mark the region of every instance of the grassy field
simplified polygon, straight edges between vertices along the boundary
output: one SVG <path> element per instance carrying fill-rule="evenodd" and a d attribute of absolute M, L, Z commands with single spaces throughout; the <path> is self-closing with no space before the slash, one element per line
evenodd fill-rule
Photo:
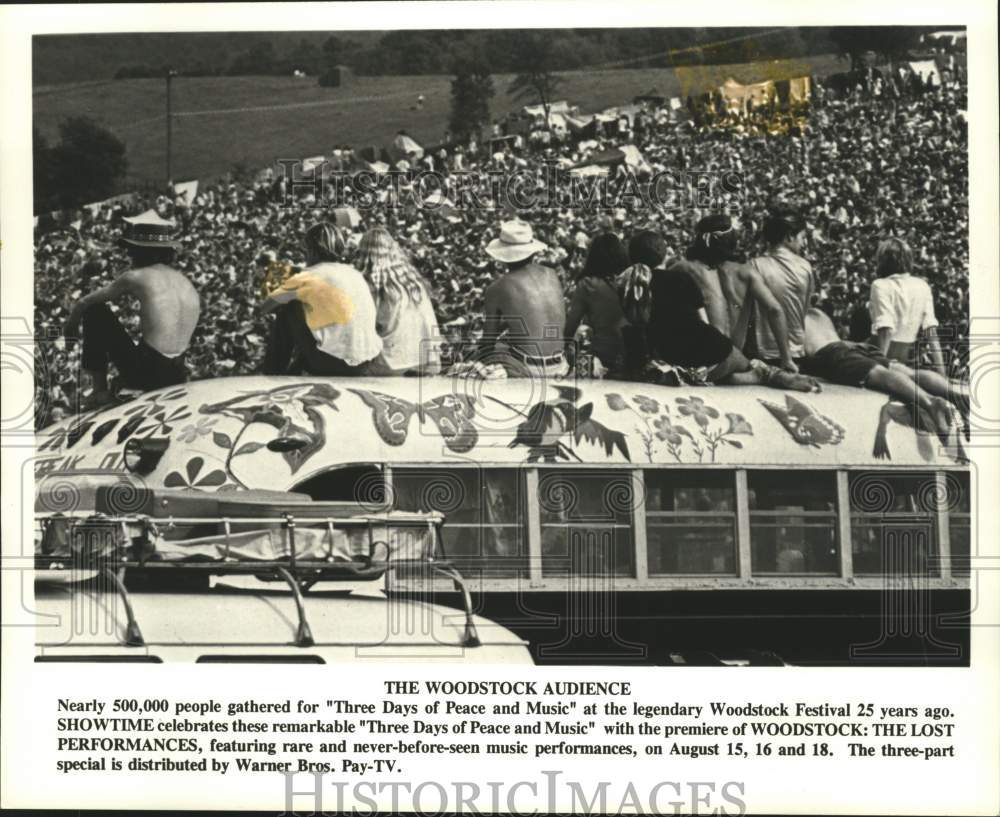
<path fill-rule="evenodd" d="M 408 76 L 404 77 L 352 77 L 341 89 L 320 88 L 314 78 L 272 77 L 179 78 L 173 81 L 173 164 L 175 180 L 215 178 L 229 171 L 237 161 L 261 168 L 280 158 L 299 158 L 328 152 L 334 144 L 348 143 L 355 147 L 387 144 L 398 130 L 405 129 L 420 143 L 434 143 L 442 137 L 449 117 L 450 76 Z M 118 135 L 127 145 L 130 177 L 153 182 L 165 179 L 165 82 L 161 80 L 122 80 L 38 87 L 34 94 L 33 122 L 51 142 L 58 139 L 58 124 L 68 116 L 88 115 Z M 629 102 L 637 94 L 653 89 L 666 96 L 705 92 L 731 76 L 742 82 L 792 77 L 810 73 L 822 75 L 846 69 L 836 57 L 825 55 L 801 60 L 670 69 L 624 69 L 564 73 L 560 95 L 587 112 Z M 525 104 L 506 95 L 510 77 L 496 76 L 492 113 L 497 118 Z M 421 110 L 413 109 L 419 93 L 426 97 Z"/>

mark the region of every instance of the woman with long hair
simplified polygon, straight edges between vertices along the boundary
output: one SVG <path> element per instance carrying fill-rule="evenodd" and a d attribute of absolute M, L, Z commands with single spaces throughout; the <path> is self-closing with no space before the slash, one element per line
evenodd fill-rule
<path fill-rule="evenodd" d="M 572 342 L 581 323 L 585 323 L 591 329 L 591 350 L 613 377 L 623 369 L 625 361 L 625 350 L 622 336 L 623 314 L 615 283 L 616 279 L 629 264 L 628 252 L 621 240 L 614 233 L 603 233 L 596 236 L 590 245 L 585 263 L 576 279 L 576 286 L 571 298 L 566 322 L 565 335 L 567 342 Z"/>
<path fill-rule="evenodd" d="M 440 333 L 431 302 L 429 287 L 400 246 L 385 227 L 377 226 L 367 231 L 360 241 L 356 262 L 368 284 L 376 306 L 376 329 L 383 342 L 382 353 L 368 369 L 371 375 L 434 374 L 440 372 Z"/>

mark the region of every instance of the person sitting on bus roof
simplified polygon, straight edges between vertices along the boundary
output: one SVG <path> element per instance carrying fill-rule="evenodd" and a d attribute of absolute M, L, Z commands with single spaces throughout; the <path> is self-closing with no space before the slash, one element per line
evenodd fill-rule
<path fill-rule="evenodd" d="M 339 261 L 345 255 L 347 243 L 343 230 L 330 223 L 322 222 L 311 226 L 304 237 L 308 268 L 287 279 L 263 301 L 262 310 L 278 312 L 271 330 L 264 362 L 264 374 L 288 374 L 301 372 L 323 376 L 360 375 L 366 373 L 366 365 L 382 352 L 382 341 L 376 330 L 376 307 L 365 279 L 357 269 Z"/>
<path fill-rule="evenodd" d="M 923 333 L 936 371 L 943 376 L 945 369 L 942 354 L 936 331 L 938 325 L 931 288 L 925 279 L 911 275 L 912 265 L 912 253 L 908 245 L 900 239 L 891 237 L 880 241 L 875 256 L 877 278 L 871 284 L 869 308 L 877 344 L 883 354 L 904 363 L 915 363 L 916 342 L 919 334 Z"/>
<path fill-rule="evenodd" d="M 133 268 L 123 273 L 107 286 L 90 293 L 76 302 L 65 324 L 64 335 L 70 342 L 77 336 L 82 322 L 82 367 L 92 378 L 93 391 L 83 407 L 93 409 L 115 401 L 108 385 L 108 363 L 115 363 L 125 387 L 147 390 L 187 382 L 188 373 L 184 358 L 200 316 L 200 298 L 193 284 L 171 265 L 179 243 L 173 238 L 174 222 L 162 219 L 153 210 L 126 221 L 125 233 L 119 242 L 128 252 Z M 141 338 L 136 344 L 107 303 L 126 295 L 134 297 L 139 303 Z"/>
<path fill-rule="evenodd" d="M 953 423 L 952 403 L 964 416 L 968 410 L 968 393 L 965 387 L 934 372 L 911 368 L 884 355 L 878 348 L 868 344 L 841 341 L 829 316 L 817 308 L 811 308 L 806 312 L 804 346 L 807 355 L 802 362 L 802 371 L 838 384 L 866 388 L 885 393 L 928 414 L 932 419 L 939 434 L 946 435 L 950 433 Z"/>
<path fill-rule="evenodd" d="M 510 377 L 559 377 L 566 374 L 568 367 L 564 355 L 563 344 L 566 316 L 562 286 L 555 271 L 534 261 L 535 256 L 548 248 L 546 244 L 534 238 L 531 226 L 519 219 L 502 223 L 499 236 L 486 247 L 486 253 L 506 267 L 506 273 L 486 289 L 484 296 L 484 326 L 479 355 L 500 358 Z"/>
<path fill-rule="evenodd" d="M 370 364 L 368 375 L 400 375 L 408 373 L 435 374 L 440 371 L 440 332 L 431 301 L 430 291 L 426 282 L 385 227 L 378 226 L 366 231 L 360 242 L 357 263 L 371 290 L 376 306 L 376 328 L 383 344 L 382 353 Z"/>
<path fill-rule="evenodd" d="M 656 370 L 656 360 L 665 361 L 685 382 L 762 385 L 807 392 L 820 390 L 813 378 L 785 371 L 757 360 L 749 361 L 726 335 L 708 323 L 702 293 L 693 279 L 681 266 L 674 264 L 664 270 L 667 248 L 662 237 L 656 231 L 644 230 L 633 236 L 629 243 L 629 252 L 633 265 L 619 276 L 619 290 L 623 295 L 623 309 L 631 324 L 627 346 L 631 354 L 642 353 L 648 357 L 643 366 L 632 359 L 627 365 L 629 372 L 642 368 Z"/>
<path fill-rule="evenodd" d="M 754 266 L 745 263 L 739 252 L 740 222 L 723 213 L 704 217 L 697 223 L 695 241 L 686 253 L 686 260 L 673 263 L 670 269 L 683 269 L 698 283 L 706 302 L 706 315 L 710 324 L 729 337 L 736 347 L 743 349 L 751 317 L 757 306 L 763 314 L 780 349 L 778 367 L 786 371 L 797 372 L 797 367 L 789 353 L 787 323 L 784 310 L 764 281 L 763 277 Z"/>
<path fill-rule="evenodd" d="M 596 236 L 590 244 L 585 263 L 578 276 L 570 302 L 565 331 L 567 343 L 572 343 L 582 321 L 591 328 L 591 348 L 611 377 L 616 377 L 624 365 L 624 348 L 622 336 L 623 314 L 619 297 L 614 282 L 618 275 L 629 266 L 628 251 L 615 233 L 605 232 Z"/>
<path fill-rule="evenodd" d="M 759 313 L 766 307 L 759 303 L 756 318 L 756 343 L 759 356 L 767 363 L 779 364 L 787 368 L 785 361 L 789 358 L 796 361 L 804 355 L 804 315 L 810 306 L 815 284 L 812 266 L 802 255 L 805 246 L 807 225 L 801 213 L 794 207 L 782 204 L 771 207 L 764 221 L 763 236 L 769 247 L 767 254 L 749 261 L 749 267 L 763 278 L 764 282 L 784 311 L 787 340 L 783 341 L 774 334 L 771 324 Z"/>

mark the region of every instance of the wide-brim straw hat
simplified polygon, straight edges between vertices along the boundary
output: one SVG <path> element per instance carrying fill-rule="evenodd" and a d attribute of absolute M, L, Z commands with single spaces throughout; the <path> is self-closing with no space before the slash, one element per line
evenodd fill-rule
<path fill-rule="evenodd" d="M 491 241 L 486 248 L 486 252 L 495 259 L 503 263 L 516 263 L 548 248 L 546 244 L 535 239 L 530 225 L 522 221 L 517 220 L 502 223 L 499 237 Z"/>
<path fill-rule="evenodd" d="M 146 247 L 161 247 L 177 249 L 180 245 L 175 234 L 176 226 L 174 221 L 161 218 L 155 210 L 151 209 L 135 217 L 123 218 L 124 230 L 119 243 L 125 246 Z"/>

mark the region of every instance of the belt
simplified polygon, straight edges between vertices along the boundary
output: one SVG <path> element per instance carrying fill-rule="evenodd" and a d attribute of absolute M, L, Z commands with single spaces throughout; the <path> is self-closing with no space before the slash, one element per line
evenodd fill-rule
<path fill-rule="evenodd" d="M 524 352 L 518 347 L 511 346 L 507 348 L 524 362 L 532 365 L 543 366 L 547 366 L 559 363 L 563 360 L 563 352 L 560 351 L 546 357 L 537 357 L 529 355 Z"/>

